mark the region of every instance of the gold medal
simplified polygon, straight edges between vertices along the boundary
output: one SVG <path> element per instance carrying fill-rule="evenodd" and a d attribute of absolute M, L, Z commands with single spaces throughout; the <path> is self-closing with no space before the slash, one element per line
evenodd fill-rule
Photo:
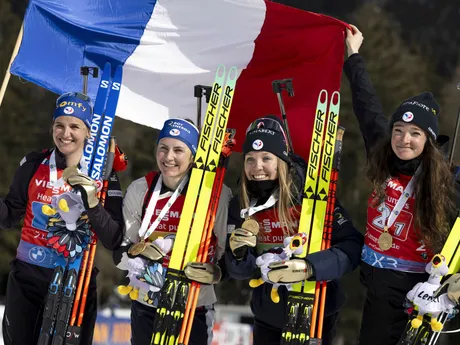
<path fill-rule="evenodd" d="M 384 232 L 379 236 L 378 241 L 379 248 L 383 251 L 385 251 L 391 248 L 393 240 L 391 235 L 388 231 L 388 227 L 386 225 L 384 228 Z"/>
<path fill-rule="evenodd" d="M 243 223 L 241 227 L 243 229 L 249 231 L 255 235 L 257 235 L 259 231 L 259 223 L 254 219 L 247 218 Z"/>
<path fill-rule="evenodd" d="M 142 253 L 145 249 L 146 248 L 146 244 L 144 240 L 140 240 L 142 241 L 135 244 L 134 244 L 129 248 L 128 253 L 129 255 L 133 256 L 137 256 Z"/>

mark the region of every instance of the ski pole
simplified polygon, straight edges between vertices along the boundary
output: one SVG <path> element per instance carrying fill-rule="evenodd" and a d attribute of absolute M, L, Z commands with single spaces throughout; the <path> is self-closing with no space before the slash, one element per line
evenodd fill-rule
<path fill-rule="evenodd" d="M 80 73 L 83 77 L 83 87 L 82 91 L 86 96 L 88 89 L 88 75 L 92 75 L 93 78 L 98 78 L 98 71 L 99 71 L 98 67 L 96 67 L 82 66 L 80 69 Z"/>
<path fill-rule="evenodd" d="M 84 314 L 84 309 L 86 305 L 86 301 L 90 278 L 91 278 L 92 267 L 94 262 L 95 248 L 97 239 L 95 234 L 93 232 L 93 239 L 89 249 L 85 251 L 81 266 L 80 273 L 71 319 L 69 325 L 71 327 L 77 326 L 79 328 L 81 327 Z M 107 158 L 106 173 L 104 177 L 103 187 L 100 193 L 100 198 L 102 205 L 104 205 L 108 183 L 108 179 L 112 170 L 116 143 L 114 137 L 111 137 Z M 80 312 L 77 319 L 77 313 L 80 308 Z"/>
<path fill-rule="evenodd" d="M 201 130 L 201 126 L 202 106 L 202 98 L 204 94 L 206 102 L 207 103 L 209 103 L 209 99 L 211 94 L 211 86 L 198 85 L 194 85 L 194 95 L 197 99 L 197 126 L 199 130 Z"/>
<path fill-rule="evenodd" d="M 454 153 L 456 145 L 457 140 L 457 136 L 460 128 L 460 105 L 459 105 L 457 114 L 456 125 L 454 133 L 452 146 L 451 149 L 449 158 L 449 162 L 450 166 L 452 166 L 454 157 Z M 460 90 L 460 81 L 457 85 L 457 89 Z"/>
<path fill-rule="evenodd" d="M 94 233 L 93 241 L 90 248 L 86 275 L 83 290 L 77 326 L 81 327 L 83 320 L 84 312 L 86 304 L 89 285 L 96 252 L 97 237 Z M 109 179 L 111 174 L 114 160 L 115 147 L 116 147 L 115 137 L 111 137 L 109 148 L 107 155 L 107 162 L 105 168 L 105 175 L 103 181 L 103 187 L 100 193 L 100 197 L 101 203 L 104 207 L 105 202 Z"/>
<path fill-rule="evenodd" d="M 281 95 L 283 90 L 287 92 L 289 97 L 294 97 L 294 92 L 292 82 L 292 78 L 289 79 L 275 80 L 272 83 L 273 90 L 277 96 L 278 102 L 280 107 L 280 111 L 282 116 L 284 125 L 286 129 L 286 134 L 289 146 L 292 153 L 294 152 L 292 142 L 288 125 L 286 113 L 284 103 Z"/>
<path fill-rule="evenodd" d="M 228 133 L 227 131 L 222 151 L 222 159 L 221 163 L 217 169 L 217 174 L 212 193 L 214 199 L 209 207 L 206 219 L 206 231 L 203 231 L 201 243 L 197 258 L 197 262 L 206 262 L 212 235 L 212 231 L 214 227 L 215 219 L 219 203 L 224 178 L 228 163 L 228 159 L 232 152 L 232 147 L 234 144 L 234 139 L 235 132 L 233 131 Z M 191 288 L 188 298 L 181 331 L 177 342 L 181 345 L 188 345 L 193 323 L 194 316 L 200 290 L 200 284 L 192 281 Z"/>

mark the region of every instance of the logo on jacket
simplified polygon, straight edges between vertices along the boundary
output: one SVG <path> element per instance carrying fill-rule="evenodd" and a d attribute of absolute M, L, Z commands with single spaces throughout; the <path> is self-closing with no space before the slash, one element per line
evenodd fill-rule
<path fill-rule="evenodd" d="M 36 246 L 29 250 L 29 257 L 33 262 L 40 263 L 44 261 L 46 257 L 46 255 L 45 250 L 41 247 Z"/>

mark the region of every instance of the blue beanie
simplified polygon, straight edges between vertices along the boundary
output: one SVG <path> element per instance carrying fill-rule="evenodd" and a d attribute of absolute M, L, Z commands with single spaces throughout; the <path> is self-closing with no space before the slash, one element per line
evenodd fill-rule
<path fill-rule="evenodd" d="M 87 96 L 83 94 L 75 92 L 63 94 L 59 97 L 56 102 L 56 108 L 54 112 L 53 119 L 54 120 L 60 116 L 72 116 L 78 118 L 83 121 L 88 128 L 92 127 L 91 126 L 91 121 L 93 109 L 92 108 L 91 99 Z"/>
<path fill-rule="evenodd" d="M 199 132 L 198 128 L 191 123 L 183 119 L 175 118 L 173 119 L 169 119 L 165 122 L 163 127 L 159 134 L 157 143 L 163 138 L 170 138 L 177 139 L 181 141 L 188 146 L 194 156 L 197 150 L 199 136 Z"/>

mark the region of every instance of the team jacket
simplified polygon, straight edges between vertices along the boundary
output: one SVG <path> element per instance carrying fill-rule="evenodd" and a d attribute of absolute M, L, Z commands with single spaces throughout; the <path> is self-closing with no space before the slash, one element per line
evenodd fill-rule
<path fill-rule="evenodd" d="M 414 226 L 414 196 L 410 197 L 393 225 L 388 229 L 393 238 L 393 247 L 384 252 L 379 249 L 376 241 L 383 230 L 383 223 L 395 205 L 411 177 L 397 172 L 387 180 L 386 193 L 386 199 L 384 203 L 375 207 L 371 207 L 372 195 L 369 199 L 367 217 L 366 235 L 362 258 L 363 262 L 375 268 L 383 268 L 412 273 L 423 273 L 426 263 L 431 260 L 432 255 L 418 238 Z M 390 134 L 389 127 L 389 122 L 384 115 L 382 107 L 365 67 L 363 58 L 358 54 L 354 54 L 347 59 L 344 64 L 344 71 L 349 80 L 352 94 L 354 112 L 358 120 L 359 126 L 364 139 L 367 154 L 381 138 Z"/>
<path fill-rule="evenodd" d="M 128 188 L 123 203 L 123 214 L 126 231 L 122 247 L 114 253 L 114 260 L 120 270 L 127 270 L 126 261 L 128 258 L 125 253 L 132 243 L 138 243 L 140 239 L 138 232 L 141 226 L 145 210 L 148 206 L 150 196 L 149 189 L 154 187 L 160 174 L 156 172 L 151 172 L 145 176 L 132 182 Z M 223 185 L 215 222 L 213 233 L 214 237 L 209 249 L 208 257 L 214 259 L 210 260 L 216 262 L 222 257 L 225 249 L 226 233 L 226 225 L 228 213 L 228 205 L 231 198 L 231 191 L 227 186 Z M 187 189 L 187 185 L 160 223 L 155 231 L 149 236 L 149 241 L 152 241 L 159 237 L 168 238 L 174 238 L 178 227 Z M 201 288 L 197 306 L 211 305 L 216 302 L 216 298 L 213 286 L 208 286 L 202 285 Z M 173 192 L 163 185 L 156 206 L 155 211 L 150 221 L 149 226 L 157 217 L 173 193 Z M 152 306 L 143 301 L 146 291 L 140 290 L 137 301 L 148 306 Z M 169 263 L 170 252 L 166 257 L 163 261 L 163 266 L 167 267 Z"/>
<path fill-rule="evenodd" d="M 52 196 L 60 194 L 71 189 L 67 184 L 58 189 L 50 184 L 49 177 L 50 172 L 49 165 L 50 149 L 40 153 L 30 153 L 22 161 L 16 172 L 8 194 L 4 200 L 0 198 L 0 229 L 9 229 L 24 217 L 24 222 L 21 234 L 21 239 L 17 251 L 17 257 L 13 264 L 31 272 L 31 278 L 47 281 L 51 279 L 57 255 L 53 249 L 47 246 L 46 241 L 48 217 L 41 212 L 42 206 L 51 203 Z M 100 204 L 96 207 L 87 211 L 90 222 L 99 240 L 107 249 L 112 250 L 119 246 L 123 237 L 123 225 L 121 213 L 122 195 L 119 182 L 116 175 L 112 174 L 109 184 L 105 208 Z M 62 171 L 66 168 L 65 157 L 57 150 L 56 159 L 58 178 L 62 175 Z"/>
<path fill-rule="evenodd" d="M 328 281 L 326 305 L 326 315 L 330 315 L 338 311 L 343 304 L 345 298 L 342 290 L 339 285 L 338 279 L 358 266 L 363 242 L 363 236 L 356 229 L 344 208 L 336 201 L 332 234 L 331 249 L 325 250 L 307 255 L 306 260 L 312 265 L 314 275 L 310 280 Z M 283 244 L 284 236 L 280 225 L 275 216 L 276 212 L 276 206 L 257 213 L 253 216 L 258 220 L 261 231 L 257 247 L 249 250 L 247 255 L 241 261 L 237 261 L 227 245 L 225 256 L 228 274 L 233 278 L 241 280 L 256 277 L 258 273 L 258 268 L 255 262 L 257 258 L 261 253 L 269 251 L 279 251 Z M 271 301 L 270 294 L 272 285 L 265 283 L 253 290 L 251 302 L 251 308 L 256 318 L 278 329 L 282 329 L 285 325 L 287 312 L 286 311 L 288 290 L 283 286 L 279 287 L 280 302 L 276 304 Z M 229 233 L 242 225 L 243 220 L 240 216 L 240 207 L 238 197 L 234 197 L 230 204 L 228 227 Z M 300 210 L 300 199 L 297 206 Z M 299 190 L 303 190 L 302 186 L 298 186 Z"/>

